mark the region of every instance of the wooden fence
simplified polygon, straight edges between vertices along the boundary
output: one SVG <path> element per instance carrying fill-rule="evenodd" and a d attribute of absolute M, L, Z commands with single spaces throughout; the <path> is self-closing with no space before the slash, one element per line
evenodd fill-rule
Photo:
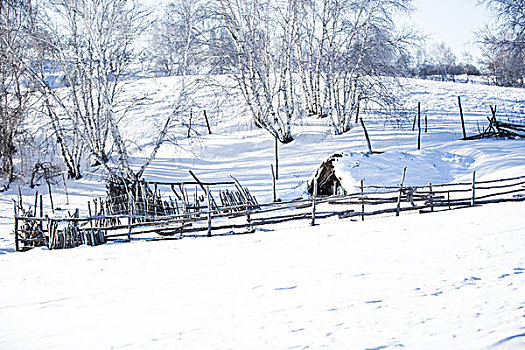
<path fill-rule="evenodd" d="M 335 196 L 321 197 L 314 195 L 309 198 L 290 201 L 258 204 L 255 200 L 249 204 L 242 201 L 242 189 L 236 193 L 237 199 L 226 199 L 215 204 L 210 184 L 201 183 L 205 201 L 199 200 L 202 205 L 171 212 L 167 215 L 152 215 L 156 212 L 149 211 L 144 214 L 136 214 L 131 212 L 114 215 L 90 215 L 80 218 L 78 210 L 65 217 L 51 217 L 43 215 L 42 200 L 40 196 L 40 216 L 37 215 L 38 196 L 35 196 L 35 210 L 25 210 L 15 203 L 14 229 L 16 251 L 22 251 L 38 246 L 46 246 L 52 249 L 72 248 L 82 244 L 96 245 L 111 241 L 130 241 L 136 239 L 177 239 L 188 237 L 232 234 L 232 230 L 242 229 L 241 233 L 253 232 L 255 227 L 297 220 L 308 220 L 311 225 L 316 225 L 322 220 L 329 218 L 363 220 L 368 216 L 387 214 L 399 215 L 406 211 L 418 211 L 422 213 L 457 209 L 485 204 L 512 201 L 525 201 L 525 176 L 487 181 L 476 181 L 475 171 L 470 182 L 442 184 L 431 184 L 413 187 L 403 185 L 404 175 L 399 186 L 388 187 L 364 185 L 363 180 L 355 193 Z"/>

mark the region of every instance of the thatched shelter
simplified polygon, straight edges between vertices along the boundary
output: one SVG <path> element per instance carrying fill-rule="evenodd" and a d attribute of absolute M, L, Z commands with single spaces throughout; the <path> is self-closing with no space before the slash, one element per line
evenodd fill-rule
<path fill-rule="evenodd" d="M 336 195 L 334 194 L 347 193 L 341 185 L 341 178 L 338 178 L 334 168 L 334 162 L 336 162 L 343 157 L 341 153 L 335 153 L 322 163 L 316 172 L 315 176 L 314 176 L 309 180 L 307 189 L 308 193 L 313 194 L 314 191 L 313 184 L 316 178 L 318 185 L 317 194 L 323 196 Z"/>

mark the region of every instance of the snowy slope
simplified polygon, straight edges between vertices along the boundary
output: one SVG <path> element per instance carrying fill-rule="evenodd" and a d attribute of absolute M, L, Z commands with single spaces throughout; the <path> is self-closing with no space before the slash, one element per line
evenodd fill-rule
<path fill-rule="evenodd" d="M 381 218 L 359 222 L 340 221 L 311 228 L 306 223 L 274 228 L 274 232 L 258 232 L 251 235 L 162 242 L 118 244 L 59 251 L 36 250 L 22 254 L 1 255 L 0 348 L 5 349 L 315 349 L 323 348 L 336 349 L 484 349 L 500 342 L 501 349 L 522 349 L 524 345 L 525 231 L 524 203 L 495 205 L 444 213 Z"/>
<path fill-rule="evenodd" d="M 442 348 L 524 348 L 525 319 L 524 276 L 525 220 L 523 203 L 494 205 L 432 214 L 381 217 L 359 222 L 335 219 L 312 229 L 305 221 L 271 227 L 272 231 L 257 231 L 253 235 L 172 241 L 113 244 L 62 251 L 35 250 L 25 253 L 13 253 L 12 199 L 16 198 L 18 183 L 0 195 L 0 349 L 26 349 L 195 348 L 273 349 L 300 348 L 371 349 L 405 347 L 415 349 Z M 371 115 L 364 116 L 374 149 L 394 156 L 363 165 L 364 173 L 353 173 L 354 178 L 367 177 L 367 183 L 398 184 L 403 165 L 414 181 L 439 182 L 470 180 L 474 169 L 481 180 L 525 175 L 525 144 L 523 140 L 498 140 L 458 141 L 462 136 L 457 109 L 457 96 L 461 96 L 469 135 L 485 124 L 492 103 L 514 119 L 525 106 L 525 90 L 473 85 L 409 80 L 405 81 L 406 106 L 415 109 L 419 101 L 428 119 L 428 132 L 422 134 L 422 151 L 417 151 L 417 131 L 411 131 L 413 114 L 395 123 L 385 123 Z M 145 174 L 148 180 L 191 180 L 187 170 L 191 169 L 203 180 L 227 180 L 232 174 L 262 202 L 271 200 L 271 171 L 274 141 L 267 133 L 252 127 L 240 101 L 233 96 L 218 96 L 208 89 L 202 89 L 197 99 L 200 111 L 193 111 L 200 136 L 186 139 L 182 131 L 176 145 L 165 144 Z M 362 130 L 357 125 L 346 135 L 335 136 L 326 132 L 327 120 L 305 118 L 295 129 L 296 141 L 280 147 L 278 196 L 286 200 L 304 195 L 305 184 L 324 158 L 336 152 L 351 152 L 360 158 L 367 149 Z M 173 78 L 135 80 L 127 88 L 129 95 L 144 99 L 124 117 L 122 130 L 135 154 L 134 162 L 139 165 L 159 124 L 173 111 L 179 82 Z M 79 207 L 84 214 L 87 200 L 104 194 L 104 187 L 95 168 L 83 180 L 68 183 L 69 205 L 61 183 L 54 188 L 54 199 L 59 215 Z M 33 202 L 34 191 L 19 183 L 27 206 Z M 207 109 L 214 134 L 207 135 L 201 112 Z M 47 189 L 40 185 L 37 190 L 47 198 Z"/>

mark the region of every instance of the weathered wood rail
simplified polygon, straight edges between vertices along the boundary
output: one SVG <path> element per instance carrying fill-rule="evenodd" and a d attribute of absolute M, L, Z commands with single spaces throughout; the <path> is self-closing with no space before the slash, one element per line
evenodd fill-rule
<path fill-rule="evenodd" d="M 212 206 L 212 195 L 209 188 L 210 184 L 202 183 L 205 200 L 198 200 L 209 204 L 171 211 L 168 215 L 153 215 L 151 210 L 141 214 L 131 212 L 114 215 L 90 215 L 83 217 L 78 216 L 78 210 L 66 217 L 54 217 L 44 216 L 42 205 L 40 209 L 40 216 L 37 216 L 37 195 L 34 210 L 25 210 L 15 204 L 14 228 L 15 238 L 15 247 L 17 251 L 26 250 L 36 246 L 46 246 L 51 249 L 70 248 L 83 244 L 96 245 L 111 241 L 130 241 L 134 239 L 174 239 L 189 237 L 231 234 L 230 230 L 243 229 L 242 233 L 253 232 L 255 227 L 297 220 L 309 220 L 312 226 L 327 218 L 362 218 L 375 215 L 388 214 L 398 215 L 402 212 L 417 211 L 424 213 L 442 210 L 450 210 L 486 204 L 513 201 L 525 201 L 525 176 L 485 181 L 476 181 L 474 172 L 471 182 L 440 184 L 429 184 L 425 186 L 361 186 L 359 191 L 351 194 L 325 197 L 312 197 L 290 201 L 259 204 L 254 200 L 250 203 L 236 204 L 243 199 L 221 201 Z M 235 195 L 248 199 L 249 195 L 236 181 L 232 183 L 240 189 Z M 174 186 L 173 183 L 157 183 L 156 185 Z"/>

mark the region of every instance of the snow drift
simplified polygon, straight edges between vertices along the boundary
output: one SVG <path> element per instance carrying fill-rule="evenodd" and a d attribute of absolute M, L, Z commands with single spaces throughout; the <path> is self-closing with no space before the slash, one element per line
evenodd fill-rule
<path fill-rule="evenodd" d="M 473 161 L 470 157 L 434 150 L 400 152 L 398 151 L 390 151 L 381 153 L 343 152 L 334 154 L 327 158 L 309 181 L 309 185 L 318 174 L 323 166 L 332 166 L 331 179 L 325 179 L 324 183 L 334 180 L 338 182 L 337 187 L 342 188 L 343 192 L 348 194 L 358 192 L 362 179 L 366 185 L 381 186 L 395 186 L 400 183 L 404 166 L 407 168 L 404 184 L 408 186 L 419 186 L 431 183 L 447 183 L 455 179 L 453 174 L 459 170 L 465 170 Z"/>

